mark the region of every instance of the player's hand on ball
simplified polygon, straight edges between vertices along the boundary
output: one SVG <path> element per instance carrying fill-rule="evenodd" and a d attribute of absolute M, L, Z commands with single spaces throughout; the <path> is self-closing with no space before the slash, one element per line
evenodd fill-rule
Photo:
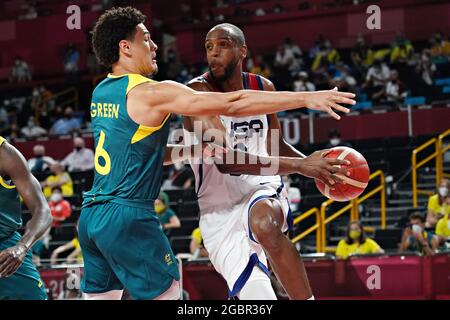
<path fill-rule="evenodd" d="M 357 102 L 353 99 L 356 95 L 352 93 L 346 92 L 339 92 L 336 87 L 331 90 L 327 90 L 312 92 L 308 92 L 307 98 L 305 102 L 305 106 L 309 109 L 326 112 L 334 118 L 338 120 L 341 118 L 335 111 L 335 110 L 347 113 L 351 110 L 347 108 L 340 105 L 345 104 L 353 105 Z"/>
<path fill-rule="evenodd" d="M 313 153 L 309 156 L 305 158 L 299 160 L 300 164 L 300 168 L 299 173 L 305 176 L 321 180 L 324 183 L 332 188 L 334 184 L 339 183 L 343 183 L 343 180 L 336 175 L 349 175 L 347 169 L 338 166 L 345 165 L 350 165 L 349 161 L 345 160 L 331 159 L 324 158 L 331 150 L 321 150 Z"/>
<path fill-rule="evenodd" d="M 26 256 L 28 249 L 24 244 L 19 243 L 14 246 L 6 249 L 0 252 L 0 278 L 8 277 L 15 273 L 15 272 L 21 265 Z"/>

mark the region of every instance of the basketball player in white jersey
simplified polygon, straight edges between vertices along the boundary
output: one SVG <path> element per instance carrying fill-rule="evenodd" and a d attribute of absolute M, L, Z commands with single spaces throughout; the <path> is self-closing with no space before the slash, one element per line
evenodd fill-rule
<path fill-rule="evenodd" d="M 347 163 L 347 161 L 324 159 L 326 151 L 313 153 L 309 158 L 289 145 L 280 135 L 279 142 L 279 157 L 270 157 L 267 146 L 271 146 L 270 129 L 280 130 L 279 122 L 275 114 L 265 116 L 235 117 L 222 116 L 185 118 L 183 123 L 186 130 L 193 133 L 196 121 L 201 121 L 203 130 L 214 128 L 221 130 L 227 145 L 236 158 L 239 153 L 248 159 L 250 154 L 259 156 L 257 163 L 233 164 L 191 164 L 196 177 L 196 188 L 200 210 L 200 225 L 205 247 L 215 268 L 225 279 L 229 288 L 229 296 L 244 300 L 251 299 L 277 299 L 268 277 L 267 256 L 275 273 L 291 299 L 314 299 L 304 267 L 299 254 L 284 233 L 293 224 L 288 201 L 280 174 L 299 173 L 309 177 L 320 179 L 329 186 L 342 181 L 336 174 L 348 174 L 338 166 Z M 265 78 L 242 72 L 242 63 L 247 51 L 244 35 L 240 29 L 230 24 L 220 24 L 211 29 L 206 37 L 205 45 L 209 67 L 209 72 L 191 81 L 188 86 L 199 91 L 220 91 L 225 92 L 247 89 L 275 91 L 273 84 Z M 261 176 L 261 169 L 268 160 L 271 166 L 275 163 L 279 168 L 270 176 Z M 203 136 L 201 131 L 199 138 Z"/>

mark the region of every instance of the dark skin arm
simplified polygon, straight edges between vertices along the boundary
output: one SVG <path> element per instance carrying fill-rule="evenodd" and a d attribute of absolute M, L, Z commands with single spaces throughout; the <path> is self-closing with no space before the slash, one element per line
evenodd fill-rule
<path fill-rule="evenodd" d="M 11 276 L 21 265 L 27 253 L 38 239 L 47 231 L 52 222 L 49 206 L 41 190 L 40 184 L 28 170 L 26 162 L 24 158 L 17 149 L 5 142 L 0 147 L 0 174 L 9 176 L 16 187 L 24 202 L 31 212 L 32 217 L 26 226 L 24 235 L 16 245 L 0 252 L 0 278 Z"/>
<path fill-rule="evenodd" d="M 218 117 L 203 116 L 201 117 L 194 117 L 184 118 L 183 123 L 186 130 L 193 132 L 195 120 L 201 122 L 202 132 L 195 131 L 196 134 L 203 134 L 196 137 L 201 141 L 204 137 L 204 133 L 209 129 L 215 129 L 216 137 L 210 141 L 222 146 L 228 150 L 226 157 L 227 161 L 216 161 L 216 165 L 221 173 L 228 174 L 269 175 L 279 175 L 295 173 L 299 173 L 305 176 L 322 180 L 326 184 L 330 186 L 343 181 L 335 175 L 337 173 L 347 175 L 347 170 L 333 166 L 347 164 L 347 161 L 343 161 L 335 159 L 323 159 L 328 150 L 319 151 L 314 153 L 309 157 L 302 159 L 303 155 L 284 141 L 283 152 L 294 156 L 294 157 L 268 157 L 252 155 L 248 153 L 234 150 L 226 142 L 226 130 Z M 208 91 L 213 89 L 207 83 L 199 81 L 195 81 L 187 85 L 195 90 L 200 91 Z M 274 126 L 279 125 L 278 118 L 277 121 L 272 121 Z"/>
<path fill-rule="evenodd" d="M 278 140 L 279 152 L 278 156 L 287 157 L 291 157 L 306 158 L 306 156 L 287 142 L 284 138 L 282 132 L 279 120 L 276 114 L 272 114 L 268 115 L 270 130 L 278 130 Z M 271 81 L 263 77 L 261 77 L 263 85 L 265 91 L 276 91 L 275 87 Z M 269 134 L 267 141 L 267 147 L 270 155 L 275 156 L 271 149 L 271 134 Z"/>

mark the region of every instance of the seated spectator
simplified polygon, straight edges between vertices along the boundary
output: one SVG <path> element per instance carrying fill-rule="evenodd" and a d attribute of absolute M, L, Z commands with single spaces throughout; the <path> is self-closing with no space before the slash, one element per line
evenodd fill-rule
<path fill-rule="evenodd" d="M 60 187 L 62 191 L 63 197 L 68 197 L 73 196 L 73 185 L 72 180 L 69 174 L 63 170 L 63 168 L 59 162 L 55 162 L 54 164 L 50 165 L 50 169 L 52 173 L 45 181 L 41 182 L 41 185 L 44 189 L 44 194 L 48 199 L 52 193 L 52 189 L 56 187 Z"/>
<path fill-rule="evenodd" d="M 285 45 L 280 45 L 282 46 L 279 46 L 275 56 L 274 65 L 275 67 L 282 68 L 291 69 L 294 64 L 295 64 L 295 60 L 294 53 L 290 50 L 287 49 Z"/>
<path fill-rule="evenodd" d="M 443 218 L 445 214 L 450 214 L 450 205 L 444 200 L 449 196 L 450 186 L 450 180 L 446 179 L 442 179 L 438 188 L 437 193 L 429 197 L 428 202 L 428 209 L 427 213 L 426 226 L 429 228 L 434 228 L 439 220 Z"/>
<path fill-rule="evenodd" d="M 169 206 L 169 196 L 164 192 L 160 192 L 159 196 L 155 201 L 155 211 L 157 214 L 163 230 L 167 237 L 169 237 L 172 229 L 181 227 L 181 223 L 176 214 Z"/>
<path fill-rule="evenodd" d="M 31 116 L 28 121 L 26 126 L 21 129 L 21 134 L 26 138 L 30 139 L 39 137 L 47 135 L 47 131 L 43 128 L 39 126 L 35 123 L 35 119 Z"/>
<path fill-rule="evenodd" d="M 407 64 L 408 62 L 412 57 L 414 53 L 414 49 L 411 43 L 404 37 L 403 33 L 398 33 L 395 41 L 392 46 L 390 58 L 390 62 L 394 64 L 396 63 L 400 63 Z"/>
<path fill-rule="evenodd" d="M 349 143 L 341 140 L 341 135 L 340 131 L 336 129 L 333 129 L 328 132 L 329 141 L 325 148 L 331 148 L 339 146 L 350 147 L 351 149 L 352 145 Z"/>
<path fill-rule="evenodd" d="M 422 214 L 418 213 L 413 213 L 409 218 L 410 226 L 404 229 L 402 239 L 400 246 L 400 252 L 409 251 L 417 252 L 422 255 L 426 256 L 433 255 L 439 245 L 439 240 L 437 236 L 432 233 L 425 230 L 425 219 Z"/>
<path fill-rule="evenodd" d="M 7 140 L 10 141 L 15 140 L 13 139 L 21 138 L 22 136 L 20 132 L 20 130 L 18 125 L 16 121 L 14 121 L 11 125 L 9 129 L 9 132 L 7 136 Z"/>
<path fill-rule="evenodd" d="M 308 73 L 305 71 L 300 71 L 296 79 L 293 84 L 293 91 L 314 91 L 316 90 L 315 86 L 308 78 Z"/>
<path fill-rule="evenodd" d="M 431 38 L 430 43 L 431 46 L 430 51 L 433 63 L 439 64 L 444 63 L 448 63 L 450 60 L 450 42 L 439 33 L 437 33 Z"/>
<path fill-rule="evenodd" d="M 330 87 L 337 87 L 342 91 L 355 91 L 355 87 L 357 83 L 356 80 L 351 74 L 349 67 L 341 62 L 338 62 L 336 66 L 336 70 L 332 80 L 330 82 Z"/>
<path fill-rule="evenodd" d="M 67 257 L 65 262 L 68 264 L 82 264 L 83 260 L 81 248 L 79 241 L 77 237 L 74 237 L 73 239 L 65 244 L 58 247 L 52 252 L 50 260 L 51 265 L 55 265 L 58 264 L 57 259 L 58 261 L 58 256 L 62 253 L 67 251 L 73 249 L 73 250 Z"/>
<path fill-rule="evenodd" d="M 94 152 L 90 149 L 85 147 L 85 143 L 84 139 L 80 137 L 76 137 L 73 141 L 74 146 L 74 150 L 65 157 L 61 164 L 62 166 L 66 167 L 69 172 L 80 171 L 88 171 L 94 169 Z"/>
<path fill-rule="evenodd" d="M 79 120 L 73 117 L 73 112 L 72 108 L 68 107 L 65 111 L 64 114 L 64 118 L 57 120 L 52 127 L 50 131 L 50 134 L 57 135 L 64 135 L 73 133 L 75 131 L 80 129 L 80 124 Z"/>
<path fill-rule="evenodd" d="M 336 49 L 332 48 L 330 41 L 326 41 L 325 43 L 321 45 L 320 50 L 316 55 L 313 62 L 312 61 L 311 70 L 316 71 L 327 66 L 333 66 L 335 65 L 341 60 L 339 52 Z"/>
<path fill-rule="evenodd" d="M 385 92 L 385 88 L 387 83 L 391 76 L 391 71 L 387 65 L 379 59 L 376 59 L 373 64 L 368 70 L 366 77 L 366 81 L 363 86 L 366 90 L 371 99 L 375 98 Z"/>
<path fill-rule="evenodd" d="M 34 157 L 28 160 L 28 166 L 31 171 L 33 174 L 37 174 L 45 172 L 49 170 L 50 166 L 56 162 L 54 159 L 48 156 L 45 156 L 45 147 L 42 145 L 35 145 L 33 148 Z"/>
<path fill-rule="evenodd" d="M 302 51 L 299 46 L 295 43 L 294 43 L 290 37 L 287 37 L 284 42 L 285 48 L 288 50 L 293 51 L 291 52 L 295 55 L 293 56 L 298 59 L 302 57 L 303 54 Z"/>
<path fill-rule="evenodd" d="M 12 67 L 11 74 L 9 80 L 12 83 L 19 83 L 28 82 L 32 80 L 31 73 L 27 63 L 20 58 L 21 57 L 16 57 L 15 60 L 14 64 Z"/>
<path fill-rule="evenodd" d="M 66 73 L 66 75 L 70 76 L 74 76 L 77 74 L 78 70 L 78 63 L 80 59 L 80 53 L 78 49 L 74 43 L 69 43 L 66 49 L 66 51 L 64 55 L 64 69 Z"/>
<path fill-rule="evenodd" d="M 399 78 L 398 72 L 392 69 L 391 73 L 391 77 L 389 81 L 387 82 L 385 92 L 386 97 L 387 101 L 392 102 L 396 104 L 400 104 L 403 101 L 407 94 L 405 85 L 404 84 Z"/>
<path fill-rule="evenodd" d="M 52 193 L 49 199 L 49 205 L 53 219 L 52 227 L 59 227 L 61 223 L 71 216 L 72 210 L 71 205 L 68 201 L 63 198 L 62 191 L 61 187 L 57 186 L 57 187 L 52 188 Z"/>
<path fill-rule="evenodd" d="M 436 73 L 437 69 L 436 65 L 432 62 L 430 51 L 424 49 L 421 54 L 420 59 L 416 67 L 416 72 L 421 76 L 423 81 L 428 85 L 433 85 L 433 81 L 435 73 Z"/>
<path fill-rule="evenodd" d="M 262 56 L 259 55 L 255 57 L 253 65 L 250 69 L 250 73 L 252 73 L 260 75 L 266 78 L 270 78 L 272 72 L 271 70 L 265 62 Z"/>
<path fill-rule="evenodd" d="M 360 72 L 364 71 L 373 64 L 374 56 L 373 50 L 369 47 L 365 41 L 364 37 L 358 36 L 355 44 L 351 52 L 351 57 L 354 67 Z"/>
<path fill-rule="evenodd" d="M 0 106 L 0 135 L 6 135 L 4 134 L 8 131 L 10 124 L 9 116 L 6 108 L 9 104 L 9 100 L 4 100 L 3 103 L 4 104 Z"/>
<path fill-rule="evenodd" d="M 193 255 L 193 259 L 195 259 L 201 257 L 208 257 L 209 255 L 203 244 L 203 240 L 200 228 L 195 228 L 197 229 L 194 229 L 191 235 L 190 249 L 190 253 Z"/>
<path fill-rule="evenodd" d="M 342 259 L 346 259 L 350 256 L 354 255 L 358 255 L 384 253 L 384 251 L 375 241 L 371 239 L 366 237 L 362 225 L 359 221 L 351 221 L 348 225 L 346 234 L 346 238 L 341 240 L 338 244 L 336 252 L 336 257 Z"/>
<path fill-rule="evenodd" d="M 444 215 L 444 217 L 440 219 L 436 225 L 436 227 L 435 232 L 439 239 L 439 243 L 441 244 L 445 244 L 445 243 L 450 241 L 450 213 L 449 215 L 448 213 Z M 445 202 L 446 200 L 447 205 L 450 205 L 450 196 L 447 196 Z"/>

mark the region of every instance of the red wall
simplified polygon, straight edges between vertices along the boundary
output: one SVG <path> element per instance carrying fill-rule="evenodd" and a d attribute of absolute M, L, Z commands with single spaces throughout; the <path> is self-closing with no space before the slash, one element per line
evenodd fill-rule
<path fill-rule="evenodd" d="M 305 265 L 313 292 L 317 299 L 435 299 L 444 298 L 450 294 L 450 258 L 447 254 L 430 257 L 409 256 L 403 257 L 399 256 L 389 257 L 363 257 L 345 261 L 327 260 L 305 261 Z M 221 276 L 215 272 L 214 267 L 193 263 L 183 266 L 184 288 L 190 293 L 191 299 L 227 299 L 227 287 Z M 373 271 L 368 270 L 369 266 L 376 266 L 380 268 L 380 289 L 369 289 L 366 283 L 374 283 L 368 278 L 373 275 Z"/>
<path fill-rule="evenodd" d="M 72 42 L 76 44 L 81 53 L 79 68 L 85 68 L 87 48 L 88 48 L 86 31 L 85 30 L 93 25 L 102 12 L 81 12 L 81 30 L 71 30 L 67 29 L 66 24 L 69 14 L 62 14 L 46 17 L 42 17 L 32 20 L 24 20 L 18 21 L 14 20 L 0 21 L 0 61 L 0 79 L 7 77 L 15 57 L 20 56 L 28 63 L 32 69 L 32 73 L 43 75 L 59 73 L 63 73 L 63 60 L 64 50 L 68 43 Z M 150 22 L 150 4 L 136 6 L 141 9 L 147 16 Z"/>

